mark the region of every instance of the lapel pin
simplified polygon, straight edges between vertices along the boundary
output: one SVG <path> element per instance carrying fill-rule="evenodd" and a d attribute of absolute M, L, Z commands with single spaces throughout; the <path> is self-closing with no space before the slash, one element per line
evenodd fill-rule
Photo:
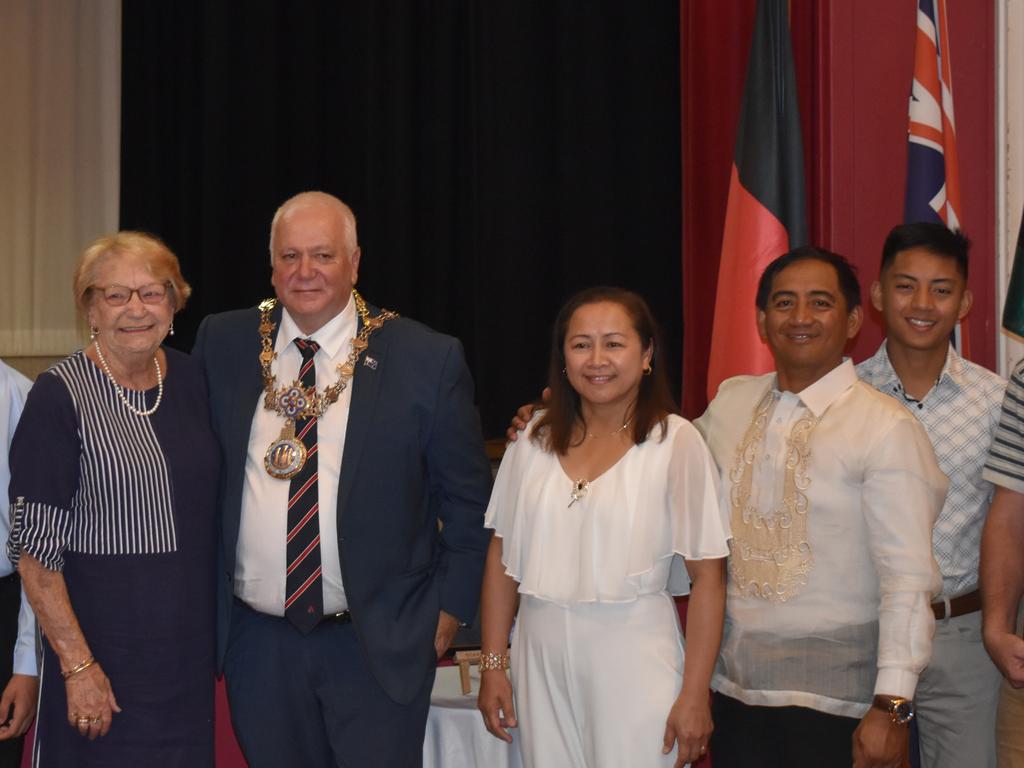
<path fill-rule="evenodd" d="M 367 355 L 364 359 L 363 365 L 371 369 L 372 370 L 376 370 L 378 366 L 378 361 L 374 358 Z"/>

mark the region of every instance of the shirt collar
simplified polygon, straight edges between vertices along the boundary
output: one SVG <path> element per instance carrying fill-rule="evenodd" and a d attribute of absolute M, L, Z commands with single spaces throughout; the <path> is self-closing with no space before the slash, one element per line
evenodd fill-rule
<path fill-rule="evenodd" d="M 358 331 L 355 304 L 351 296 L 344 308 L 328 322 L 309 335 L 304 334 L 290 315 L 287 309 L 283 309 L 280 326 L 275 345 L 275 351 L 280 354 L 284 350 L 290 347 L 296 337 L 314 339 L 329 359 L 334 359 L 345 344 L 355 337 Z"/>
<path fill-rule="evenodd" d="M 857 381 L 857 374 L 851 359 L 845 357 L 842 362 L 828 373 L 800 392 L 795 394 L 802 402 L 816 417 L 820 417 L 827 409 Z M 777 377 L 774 385 L 777 391 Z"/>
<path fill-rule="evenodd" d="M 965 366 L 962 357 L 957 353 L 952 344 L 950 344 L 948 349 L 947 356 L 942 372 L 939 377 L 939 381 L 948 380 L 960 388 L 965 387 Z"/>
<path fill-rule="evenodd" d="M 887 339 L 883 339 L 878 351 L 870 358 L 870 362 L 875 369 L 878 380 L 873 383 L 878 388 L 884 388 L 888 386 L 898 386 L 901 391 L 903 390 L 902 382 L 892 366 L 887 349 Z M 936 386 L 945 380 L 960 388 L 964 387 L 965 368 L 962 357 L 957 353 L 952 344 L 948 346 L 946 360 L 942 370 L 936 382 Z"/>

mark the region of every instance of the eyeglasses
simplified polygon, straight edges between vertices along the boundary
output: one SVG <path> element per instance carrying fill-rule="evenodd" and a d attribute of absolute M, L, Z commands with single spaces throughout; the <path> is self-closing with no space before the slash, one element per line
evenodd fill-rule
<path fill-rule="evenodd" d="M 156 282 L 144 285 L 136 289 L 132 289 L 121 285 L 111 285 L 106 287 L 94 286 L 92 287 L 101 292 L 105 301 L 109 306 L 118 307 L 126 305 L 131 301 L 132 295 L 137 293 L 141 302 L 145 304 L 153 305 L 162 303 L 166 296 L 170 284 L 168 280 L 164 282 Z"/>

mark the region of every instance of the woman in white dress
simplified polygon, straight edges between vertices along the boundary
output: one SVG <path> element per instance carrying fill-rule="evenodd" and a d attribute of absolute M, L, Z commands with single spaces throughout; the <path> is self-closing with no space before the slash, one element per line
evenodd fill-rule
<path fill-rule="evenodd" d="M 489 732 L 510 742 L 509 728 L 518 726 L 524 768 L 607 768 L 680 767 L 703 756 L 713 727 L 709 707 L 709 684 L 721 637 L 724 610 L 728 520 L 718 509 L 718 474 L 702 438 L 688 422 L 677 416 L 664 373 L 656 363 L 656 325 L 646 304 L 638 295 L 616 288 L 591 288 L 574 296 L 555 320 L 549 379 L 552 394 L 546 409 L 535 414 L 522 438 L 509 446 L 497 476 L 485 520 L 495 531 L 485 569 L 482 605 L 482 681 L 478 704 Z M 685 659 L 676 608 L 669 593 L 690 594 Z M 507 675 L 506 642 L 518 612 L 511 650 L 511 683 Z"/>

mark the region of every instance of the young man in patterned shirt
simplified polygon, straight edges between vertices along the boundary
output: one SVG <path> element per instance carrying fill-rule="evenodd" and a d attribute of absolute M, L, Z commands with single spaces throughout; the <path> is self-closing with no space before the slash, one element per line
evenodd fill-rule
<path fill-rule="evenodd" d="M 1002 768 L 1024 768 L 1024 639 L 1021 635 L 1020 612 L 1024 595 L 1024 360 L 1014 368 L 1004 399 L 1000 422 L 983 475 L 997 487 L 985 525 L 982 543 L 981 586 L 984 595 L 983 626 L 986 647 L 1005 678 L 1002 687 L 996 729 L 998 765 Z"/>
<path fill-rule="evenodd" d="M 973 299 L 967 285 L 968 239 L 940 224 L 916 223 L 894 227 L 884 243 L 880 277 L 871 287 L 871 302 L 883 315 L 887 336 L 874 356 L 856 366 L 860 378 L 902 403 L 925 426 L 941 468 L 950 480 L 946 501 L 933 529 L 933 552 L 943 577 L 943 593 L 932 603 L 936 621 L 932 660 L 919 679 L 916 697 L 922 768 L 971 765 L 975 768 L 996 767 L 994 726 L 1000 674 L 985 652 L 981 635 L 980 597 L 978 592 L 980 540 L 993 489 L 982 473 L 998 420 L 1006 382 L 1001 377 L 958 356 L 949 341 L 956 325 L 968 312 Z"/>

